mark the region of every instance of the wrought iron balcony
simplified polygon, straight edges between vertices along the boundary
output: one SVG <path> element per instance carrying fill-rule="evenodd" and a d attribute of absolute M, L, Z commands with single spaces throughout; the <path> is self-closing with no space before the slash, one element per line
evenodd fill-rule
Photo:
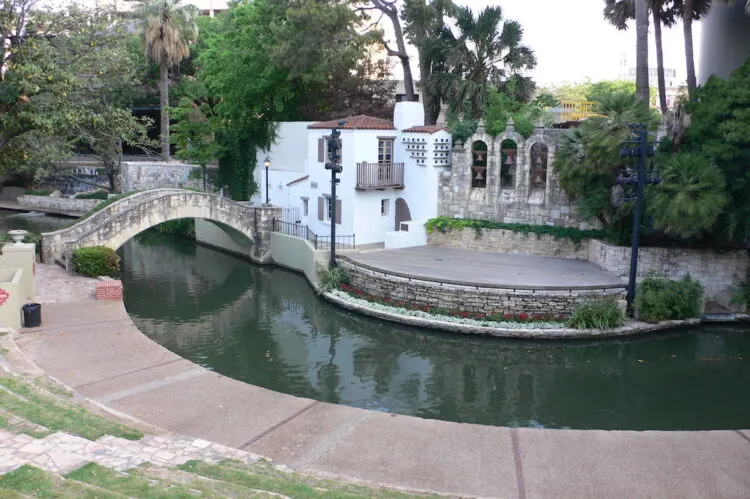
<path fill-rule="evenodd" d="M 380 190 L 388 188 L 404 188 L 404 163 L 369 163 L 363 162 L 357 164 L 357 177 L 356 190 Z"/>

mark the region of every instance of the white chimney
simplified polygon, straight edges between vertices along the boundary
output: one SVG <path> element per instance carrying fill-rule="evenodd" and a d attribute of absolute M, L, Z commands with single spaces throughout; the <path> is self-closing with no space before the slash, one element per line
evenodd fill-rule
<path fill-rule="evenodd" d="M 419 102 L 404 101 L 395 103 L 394 116 L 394 127 L 400 131 L 411 127 L 424 125 L 424 115 L 423 104 Z"/>

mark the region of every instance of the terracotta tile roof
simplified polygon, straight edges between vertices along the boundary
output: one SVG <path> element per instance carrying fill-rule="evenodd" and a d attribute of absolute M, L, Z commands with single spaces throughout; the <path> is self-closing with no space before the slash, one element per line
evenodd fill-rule
<path fill-rule="evenodd" d="M 315 123 L 308 126 L 308 129 L 329 129 L 335 127 L 342 129 L 377 130 L 394 130 L 393 123 L 389 120 L 363 115 L 357 115 L 344 118 L 345 126 L 339 126 L 340 119 Z"/>
<path fill-rule="evenodd" d="M 402 132 L 407 133 L 427 133 L 432 134 L 441 131 L 451 131 L 444 125 L 425 125 L 423 126 L 417 126 L 411 127 L 402 131 Z"/>

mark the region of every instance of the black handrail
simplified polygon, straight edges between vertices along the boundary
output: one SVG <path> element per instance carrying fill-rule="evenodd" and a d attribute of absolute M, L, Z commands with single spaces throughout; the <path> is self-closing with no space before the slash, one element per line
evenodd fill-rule
<path fill-rule="evenodd" d="M 307 240 L 312 244 L 316 250 L 330 250 L 331 246 L 331 236 L 319 236 L 306 225 L 286 222 L 278 219 L 273 219 L 273 231 L 282 234 Z M 356 239 L 354 234 L 350 235 L 336 235 L 336 249 L 356 249 Z"/>

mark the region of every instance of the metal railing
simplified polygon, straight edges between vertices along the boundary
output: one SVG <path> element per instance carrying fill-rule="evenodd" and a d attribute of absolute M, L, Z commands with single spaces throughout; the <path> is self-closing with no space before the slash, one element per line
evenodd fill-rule
<path fill-rule="evenodd" d="M 330 250 L 331 246 L 331 237 L 318 235 L 314 232 L 306 225 L 287 222 L 277 219 L 273 219 L 273 231 L 282 234 L 306 240 L 312 244 L 316 250 Z M 350 235 L 336 235 L 336 249 L 356 249 L 356 239 L 354 234 Z"/>
<path fill-rule="evenodd" d="M 356 189 L 363 190 L 374 190 L 379 189 L 404 187 L 404 163 L 369 163 L 363 162 L 357 164 L 357 178 Z"/>
<path fill-rule="evenodd" d="M 598 111 L 598 103 L 591 101 L 574 101 L 561 101 L 558 107 L 559 111 L 557 122 L 562 123 L 570 121 L 577 121 L 592 116 L 596 116 Z"/>

